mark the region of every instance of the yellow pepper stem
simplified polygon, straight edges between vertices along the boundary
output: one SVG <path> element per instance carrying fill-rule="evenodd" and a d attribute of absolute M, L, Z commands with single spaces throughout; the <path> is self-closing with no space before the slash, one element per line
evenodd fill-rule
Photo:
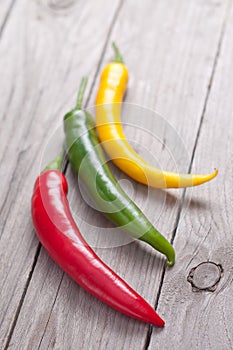
<path fill-rule="evenodd" d="M 122 56 L 116 44 L 115 43 L 114 41 L 112 44 L 113 49 L 115 53 L 115 58 L 114 60 L 115 62 L 124 63 L 123 57 Z"/>

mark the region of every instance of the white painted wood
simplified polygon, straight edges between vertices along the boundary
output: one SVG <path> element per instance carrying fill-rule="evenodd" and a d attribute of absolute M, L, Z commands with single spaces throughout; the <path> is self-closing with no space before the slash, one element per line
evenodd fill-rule
<path fill-rule="evenodd" d="M 108 4 L 103 1 L 75 2 L 65 9 L 52 6 L 52 2 L 42 1 L 25 1 L 21 0 L 13 12 L 0 43 L 1 95 L 1 135 L 0 139 L 1 153 L 1 187 L 0 191 L 1 203 L 0 279 L 1 283 L 0 294 L 0 347 L 3 348 L 13 327 L 30 272 L 32 268 L 38 242 L 33 229 L 30 216 L 30 199 L 35 179 L 41 169 L 41 158 L 45 157 L 43 149 L 62 120 L 63 114 L 75 104 L 76 93 L 81 77 L 85 74 L 90 76 L 90 85 L 97 67 L 110 25 L 118 4 Z M 50 295 L 46 287 L 46 296 L 52 296 L 47 305 L 45 299 L 40 309 L 45 318 L 44 324 L 41 323 L 42 315 L 38 313 L 28 304 L 26 308 L 30 315 L 22 321 L 16 344 L 21 344 L 20 348 L 35 348 L 39 342 L 48 318 L 54 295 Z M 28 345 L 25 336 L 26 327 L 30 324 L 31 315 L 34 311 L 38 318 L 37 323 L 33 324 L 34 344 Z M 62 145 L 61 138 L 51 150 L 45 150 L 52 158 Z M 60 275 L 57 267 L 50 263 L 52 274 Z M 60 280 L 55 278 L 48 283 L 54 282 L 53 288 L 57 289 Z M 31 300 L 35 307 L 37 297 Z M 95 16 L 99 17 L 98 21 L 94 21 Z M 40 323 L 42 328 L 37 329 Z M 32 335 L 28 335 L 29 340 Z"/>
<path fill-rule="evenodd" d="M 173 271 L 167 272 L 163 286 L 158 309 L 168 320 L 166 328 L 163 332 L 154 331 L 152 335 L 150 349 L 156 349 L 158 343 L 161 349 L 167 348 L 182 349 L 230 350 L 233 346 L 233 330 L 232 307 L 233 303 L 232 276 L 233 247 L 232 240 L 232 210 L 233 196 L 232 185 L 233 169 L 232 165 L 233 115 L 233 102 L 232 97 L 233 89 L 231 72 L 233 68 L 232 58 L 233 50 L 232 38 L 233 34 L 233 7 L 228 12 L 228 22 L 214 76 L 194 160 L 194 168 L 198 168 L 202 162 L 215 160 L 216 164 L 219 168 L 219 175 L 212 187 L 197 188 L 192 196 L 188 212 L 180 223 L 175 243 L 178 259 Z M 209 260 L 222 265 L 224 272 L 215 292 L 193 292 L 190 285 L 186 279 L 191 269 L 200 263 Z"/>

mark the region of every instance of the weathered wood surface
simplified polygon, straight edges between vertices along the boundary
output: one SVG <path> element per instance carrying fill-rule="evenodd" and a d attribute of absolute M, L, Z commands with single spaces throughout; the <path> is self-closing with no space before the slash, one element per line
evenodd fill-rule
<path fill-rule="evenodd" d="M 151 121 L 148 126 L 165 145 L 143 128 L 125 125 L 125 131 L 139 152 L 164 167 L 187 171 L 190 166 L 196 171 L 211 171 L 215 165 L 226 170 L 226 160 L 221 157 L 224 149 L 232 150 L 230 125 L 232 109 L 231 79 L 232 23 L 232 17 L 227 17 L 230 1 L 172 1 L 165 0 L 137 2 L 130 0 L 124 2 L 90 1 L 31 1 L 17 0 L 0 42 L 1 75 L 5 84 L 1 84 L 1 118 L 5 126 L 0 138 L 2 153 L 1 181 L 1 197 L 3 201 L 1 211 L 0 272 L 1 288 L 0 343 L 3 348 L 24 349 L 123 349 L 166 348 L 172 344 L 174 348 L 187 349 L 191 341 L 192 349 L 213 349 L 230 349 L 232 317 L 229 313 L 231 272 L 230 211 L 232 207 L 231 183 L 222 170 L 219 179 L 198 189 L 187 191 L 175 240 L 177 255 L 176 267 L 164 272 L 163 258 L 139 242 L 113 248 L 107 239 L 102 237 L 100 227 L 111 227 L 100 214 L 93 216 L 93 211 L 83 202 L 72 173 L 68 171 L 71 206 L 85 236 L 102 258 L 152 304 L 158 304 L 158 310 L 165 319 L 167 324 L 164 330 L 153 330 L 152 337 L 148 326 L 121 315 L 87 294 L 59 269 L 39 246 L 30 219 L 30 197 L 34 179 L 45 161 L 59 146 L 59 142 L 52 144 L 54 130 L 59 127 L 63 114 L 73 105 L 78 83 L 83 74 L 90 75 L 88 106 L 93 106 L 99 69 L 113 56 L 110 46 L 113 39 L 118 42 L 130 72 L 130 78 L 126 101 L 137 104 L 138 108 L 125 106 L 123 117 L 125 123 L 139 123 L 140 111 Z M 132 183 L 133 188 L 124 184 L 137 203 L 166 236 L 171 238 L 178 220 L 182 191 L 147 191 L 145 187 Z M 189 269 L 207 258 L 223 265 L 224 275 L 215 293 L 194 293 L 186 279 Z M 157 114 L 146 113 L 140 106 L 156 109 L 165 119 L 159 127 Z M 86 222 L 94 227 L 93 235 L 88 235 Z M 113 167 L 113 171 L 120 180 L 127 178 Z M 152 143 L 157 152 L 148 154 Z M 228 137 L 220 138 L 225 131 L 229 133 Z M 219 304 L 218 311 L 214 311 L 215 302 Z M 44 150 L 44 141 L 47 137 L 49 141 Z M 169 150 L 175 158 L 175 163 L 171 158 Z M 220 42 L 225 38 L 223 48 Z M 215 241 L 210 235 L 215 234 Z M 226 243 L 221 242 L 226 236 Z M 173 125 L 179 136 L 169 123 Z"/>
<path fill-rule="evenodd" d="M 233 90 L 232 74 L 233 66 L 232 58 L 233 52 L 233 8 L 231 8 L 224 33 L 222 44 L 219 48 L 219 54 L 216 61 L 216 67 L 205 112 L 204 112 L 201 130 L 195 154 L 193 168 L 197 168 L 207 160 L 214 160 L 220 171 L 218 178 L 213 187 L 205 186 L 196 189 L 192 195 L 188 211 L 179 225 L 174 244 L 178 258 L 178 262 L 172 271 L 166 273 L 160 298 L 158 311 L 168 317 L 169 322 L 163 333 L 154 329 L 149 349 L 156 349 L 158 343 L 163 350 L 169 342 L 171 348 L 178 349 L 186 349 L 229 350 L 233 348 L 233 324 L 232 320 L 233 302 L 232 268 L 233 256 L 232 223 L 232 204 L 233 195 L 232 186 L 233 170 L 232 163 L 233 149 L 232 145 L 233 135 L 233 102 L 232 98 Z M 223 271 L 222 277 L 214 292 L 207 291 L 193 292 L 191 286 L 187 281 L 190 269 L 205 261 L 211 261 L 222 265 Z M 205 284 L 208 277 L 208 270 L 206 275 L 200 276 L 200 283 Z"/>
<path fill-rule="evenodd" d="M 17 2 L 3 34 L 0 44 L 1 70 L 1 164 L 6 166 L 1 166 L 1 229 L 0 274 L 1 286 L 0 290 L 1 310 L 0 321 L 1 327 L 0 340 L 0 347 L 4 347 L 8 343 L 36 263 L 38 252 L 38 241 L 35 236 L 30 217 L 30 199 L 34 181 L 40 169 L 40 162 L 46 140 L 50 138 L 63 115 L 72 104 L 76 95 L 77 85 L 84 73 L 94 75 L 107 37 L 119 3 L 108 4 L 104 1 L 89 1 L 71 2 L 69 7 L 54 7 L 50 1 L 21 1 Z M 37 311 L 40 321 L 35 333 L 42 336 L 47 320 L 46 313 L 43 324 L 41 314 Z M 57 267 L 51 263 L 52 275 L 61 274 Z M 22 331 L 23 342 L 18 348 L 26 348 L 25 331 Z M 56 279 L 58 284 L 51 285 L 56 290 L 51 293 L 54 297 L 60 279 Z M 37 344 L 28 344 L 28 348 L 34 348 Z M 98 21 L 94 21 L 95 16 L 99 17 Z M 49 288 L 45 293 L 49 296 Z M 30 324 L 27 319 L 26 324 Z"/>

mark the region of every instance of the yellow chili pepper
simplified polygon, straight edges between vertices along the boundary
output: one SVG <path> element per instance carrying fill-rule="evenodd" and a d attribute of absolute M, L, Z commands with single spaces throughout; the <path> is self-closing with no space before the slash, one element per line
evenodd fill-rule
<path fill-rule="evenodd" d="M 99 137 L 105 150 L 114 164 L 129 176 L 140 183 L 157 188 L 180 188 L 200 185 L 214 178 L 218 173 L 217 168 L 213 174 L 200 174 L 196 175 L 188 174 L 180 174 L 173 172 L 164 171 L 150 164 L 134 151 L 124 135 L 120 116 L 121 106 L 128 80 L 128 72 L 118 49 L 113 42 L 113 47 L 115 51 L 115 61 L 108 64 L 104 69 L 102 73 L 96 99 L 96 126 Z"/>

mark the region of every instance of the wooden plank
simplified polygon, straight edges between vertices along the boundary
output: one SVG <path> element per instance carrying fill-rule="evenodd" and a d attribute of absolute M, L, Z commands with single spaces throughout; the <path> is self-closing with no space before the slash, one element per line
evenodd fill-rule
<path fill-rule="evenodd" d="M 198 349 L 215 350 L 220 349 L 229 350 L 233 348 L 232 283 L 232 261 L 233 257 L 232 236 L 232 179 L 233 173 L 232 160 L 233 120 L 232 116 L 233 104 L 232 96 L 233 92 L 231 72 L 233 68 L 232 58 L 233 50 L 232 38 L 233 34 L 233 10 L 232 5 L 229 12 L 228 24 L 224 37 L 212 84 L 195 155 L 193 169 L 198 168 L 203 161 L 215 162 L 219 169 L 219 175 L 212 187 L 197 188 L 191 198 L 189 212 L 180 223 L 175 242 L 178 259 L 176 265 L 172 271 L 168 271 L 164 281 L 158 309 L 168 319 L 167 326 L 163 332 L 153 331 L 149 349 L 155 349 L 158 343 L 162 349 L 169 347 L 176 349 Z M 187 280 L 190 270 L 206 260 L 222 265 L 224 271 L 215 291 L 193 291 Z M 195 277 L 201 285 L 213 281 L 217 274 L 217 270 L 207 269 L 203 275 L 197 271 Z"/>
<path fill-rule="evenodd" d="M 76 95 L 77 86 L 81 78 L 85 74 L 90 76 L 90 85 L 96 70 L 106 38 L 118 6 L 118 1 L 114 6 L 103 1 L 88 1 L 70 2 L 68 7 L 50 7 L 53 2 L 41 1 L 26 1 L 22 0 L 17 5 L 0 43 L 1 79 L 1 111 L 2 125 L 0 138 L 1 146 L 1 186 L 0 193 L 2 200 L 1 212 L 0 271 L 1 286 L 0 291 L 0 347 L 4 348 L 7 343 L 16 322 L 20 308 L 36 263 L 38 252 L 38 242 L 33 229 L 30 217 L 30 199 L 34 181 L 41 168 L 41 159 L 45 145 L 51 139 L 65 112 L 73 105 Z M 51 263 L 51 273 L 56 277 L 52 286 L 56 290 L 59 285 L 62 274 L 55 265 Z M 21 339 L 24 343 L 21 348 L 26 348 L 25 333 L 28 319 L 21 323 Z M 39 328 L 37 323 L 35 342 L 37 346 L 44 329 L 45 323 Z M 49 157 L 61 147 L 62 140 L 60 139 L 51 146 Z M 52 304 L 50 298 L 47 309 L 41 309 L 47 322 Z M 55 297 L 47 290 L 47 296 Z M 43 316 L 38 313 L 38 321 Z M 98 21 L 94 21 L 97 15 Z"/>
<path fill-rule="evenodd" d="M 157 109 L 173 123 L 184 141 L 189 156 L 193 149 L 214 61 L 225 10 L 226 1 L 219 1 L 217 6 L 213 1 L 176 1 L 172 7 L 169 1 L 147 1 L 142 3 L 129 0 L 125 2 L 110 41 L 115 38 L 125 55 L 131 78 L 126 101 Z M 19 344 L 24 347 L 55 348 L 70 348 L 85 349 L 94 348 L 103 349 L 116 347 L 122 349 L 139 349 L 144 347 L 147 336 L 148 326 L 122 316 L 88 295 L 65 275 L 61 281 L 59 271 L 42 251 L 33 274 L 10 345 Z M 97 253 L 115 270 L 151 303 L 155 301 L 161 279 L 163 260 L 148 247 L 139 243 L 135 243 L 110 249 L 101 249 L 101 238 L 95 242 Z M 144 208 L 145 212 L 168 237 L 175 225 L 181 193 L 171 191 L 167 194 L 161 191 L 150 191 L 153 206 Z M 128 126 L 126 130 L 128 136 L 137 142 L 138 151 L 143 152 L 140 142 L 147 150 L 153 140 L 156 148 L 161 154 L 157 159 L 163 167 L 176 166 L 180 169 L 188 169 L 190 157 L 176 158 L 183 143 L 179 143 L 175 159 L 177 164 L 170 164 L 169 154 L 160 142 L 156 142 L 152 136 L 148 138 L 148 131 L 135 129 Z M 87 238 L 92 239 L 85 230 L 85 220 L 95 226 L 109 227 L 101 216 L 93 216 L 93 212 L 80 200 L 75 190 L 75 179 L 69 174 L 70 187 L 74 191 L 69 196 L 77 221 L 81 219 L 81 228 Z M 145 187 L 133 184 L 136 188 L 133 197 L 140 206 L 150 203 Z M 162 139 L 167 138 L 167 148 L 172 147 L 167 130 L 171 130 L 166 123 L 156 136 Z M 203 170 L 209 170 L 212 164 L 204 166 L 205 159 L 200 166 Z M 109 49 L 103 64 L 113 55 Z M 95 87 L 90 104 L 94 104 Z M 125 178 L 115 169 L 116 176 Z M 96 228 L 96 237 L 99 237 L 100 230 Z M 157 203 L 162 215 L 157 214 Z M 124 121 L 128 122 L 128 116 L 123 115 Z M 50 280 L 55 272 L 54 282 Z M 26 322 L 32 316 L 32 323 Z M 173 130 L 170 135 L 175 135 Z M 193 118 L 194 112 L 197 117 Z M 27 338 L 23 337 L 26 332 Z"/>

